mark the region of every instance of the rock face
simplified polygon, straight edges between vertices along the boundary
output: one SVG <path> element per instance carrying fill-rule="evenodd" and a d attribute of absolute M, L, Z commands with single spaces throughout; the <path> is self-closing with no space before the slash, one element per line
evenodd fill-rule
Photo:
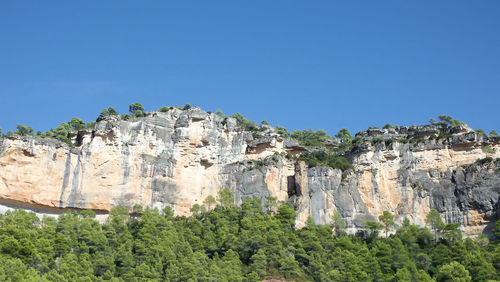
<path fill-rule="evenodd" d="M 414 127 L 362 131 L 357 136 L 364 142 L 344 154 L 356 169 L 343 172 L 337 169 L 322 167 L 308 168 L 304 162 L 295 160 L 292 156 L 306 150 L 294 140 L 281 137 L 272 127 L 264 126 L 258 136 L 241 129 L 234 118 L 225 118 L 194 108 L 184 111 L 172 109 L 166 113 L 152 112 L 141 118 L 132 118 L 126 121 L 116 117 L 109 117 L 98 122 L 94 130 L 83 130 L 71 135 L 73 146 L 47 139 L 13 136 L 0 139 L 0 204 L 4 209 L 18 207 L 32 210 L 42 214 L 58 214 L 69 208 L 92 209 L 105 215 L 113 206 L 132 207 L 136 204 L 161 208 L 171 206 L 177 215 L 189 215 L 193 204 L 203 204 L 203 200 L 210 195 L 215 197 L 222 188 L 230 188 L 239 204 L 246 197 L 266 198 L 273 195 L 279 201 L 291 201 L 297 209 L 297 226 L 302 227 L 310 216 L 317 224 L 330 224 L 333 212 L 338 211 L 345 220 L 350 233 L 358 231 L 365 220 L 374 220 L 385 210 L 392 212 L 400 223 L 406 216 L 413 223 L 424 225 L 426 214 L 433 208 L 437 209 L 447 222 L 458 222 L 467 236 L 480 233 L 499 217 L 500 177 L 500 148 L 500 138 L 476 133 L 465 127 L 450 129 L 451 134 L 445 138 L 431 138 L 441 132 L 439 126 Z M 401 138 L 421 138 L 415 143 L 403 142 Z"/>

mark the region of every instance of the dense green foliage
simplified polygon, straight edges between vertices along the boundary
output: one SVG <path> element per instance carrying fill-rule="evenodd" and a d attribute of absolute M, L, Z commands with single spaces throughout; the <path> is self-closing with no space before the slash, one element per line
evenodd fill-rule
<path fill-rule="evenodd" d="M 68 138 L 68 134 L 73 131 L 76 131 L 84 129 L 90 129 L 94 127 L 96 123 L 92 122 L 85 123 L 82 119 L 75 117 L 66 123 L 62 123 L 57 127 L 46 132 L 37 132 L 37 136 L 41 137 L 57 139 L 58 140 L 70 144 L 70 139 Z"/>
<path fill-rule="evenodd" d="M 163 106 L 159 108 L 158 111 L 161 112 L 165 113 L 169 111 L 171 109 L 169 107 Z"/>
<path fill-rule="evenodd" d="M 20 124 L 16 126 L 16 129 L 15 134 L 17 134 L 21 136 L 34 135 L 34 131 L 32 127 L 21 125 L 23 124 Z"/>
<path fill-rule="evenodd" d="M 487 145 L 488 146 L 483 146 L 482 149 L 482 151 L 486 153 L 493 154 L 495 153 L 495 150 L 489 146 Z"/>
<path fill-rule="evenodd" d="M 260 131 L 260 127 L 254 122 L 247 119 L 240 114 L 238 113 L 234 114 L 231 116 L 236 119 L 239 126 L 248 131 Z"/>
<path fill-rule="evenodd" d="M 335 136 L 337 138 L 350 139 L 352 138 L 350 133 L 346 128 L 342 128 Z"/>
<path fill-rule="evenodd" d="M 221 117 L 225 117 L 225 116 L 222 111 L 223 110 L 219 109 L 216 111 L 216 115 L 220 116 Z"/>
<path fill-rule="evenodd" d="M 301 131 L 297 130 L 292 132 L 291 137 L 299 141 L 303 145 L 308 147 L 325 148 L 320 150 L 310 151 L 302 154 L 298 159 L 305 161 L 310 167 L 323 166 L 328 166 L 333 168 L 340 169 L 343 171 L 353 168 L 352 164 L 343 156 L 336 154 L 339 152 L 343 152 L 349 150 L 356 144 L 356 140 L 352 139 L 351 135 L 347 129 L 343 128 L 334 137 L 342 139 L 342 142 L 336 145 L 331 144 L 327 144 L 327 140 L 332 138 L 323 130 L 319 130 L 313 131 L 312 129 L 308 129 Z"/>
<path fill-rule="evenodd" d="M 290 135 L 289 131 L 285 128 L 280 126 L 276 126 L 276 131 L 282 136 L 286 138 L 291 136 Z"/>
<path fill-rule="evenodd" d="M 301 143 L 306 146 L 315 147 L 323 147 L 327 139 L 330 138 L 327 134 L 326 131 L 322 130 L 313 131 L 312 129 L 308 129 L 301 131 L 297 130 L 292 132 L 291 137 L 296 139 Z"/>
<path fill-rule="evenodd" d="M 314 151 L 303 154 L 300 159 L 305 161 L 310 167 L 323 166 L 327 166 L 344 171 L 349 169 L 353 169 L 352 163 L 349 163 L 345 157 L 330 153 L 323 150 L 318 151 Z"/>
<path fill-rule="evenodd" d="M 81 119 L 77 117 L 73 117 L 71 120 L 66 123 L 62 123 L 58 126 L 45 132 L 38 131 L 35 135 L 39 137 L 55 139 L 66 143 L 72 145 L 69 138 L 69 133 L 73 131 L 74 132 L 84 129 L 93 129 L 97 122 L 91 121 L 86 123 Z M 34 135 L 34 130 L 32 127 L 19 124 L 16 128 L 15 132 L 9 131 L 8 136 L 15 134 L 22 136 L 30 136 Z M 102 110 L 96 121 L 99 121 L 104 119 L 109 116 L 117 116 L 118 114 L 114 107 L 109 107 L 109 108 Z M 130 105 L 134 106 L 134 110 L 139 109 L 143 106 L 138 103 Z M 145 115 L 140 111 L 138 115 L 136 110 L 136 115 L 141 116 Z M 1 136 L 1 130 L 0 133 Z"/>
<path fill-rule="evenodd" d="M 114 107 L 110 107 L 106 109 L 104 109 L 102 110 L 97 120 L 102 119 L 108 116 L 114 116 L 118 115 L 118 113 Z"/>
<path fill-rule="evenodd" d="M 133 115 L 137 117 L 141 117 L 145 116 L 144 112 L 144 108 L 142 104 L 138 102 L 129 105 L 129 112 Z"/>
<path fill-rule="evenodd" d="M 332 139 L 324 130 L 319 130 L 313 131 L 312 129 L 308 129 L 301 131 L 297 130 L 292 132 L 291 137 L 299 141 L 303 146 L 314 148 L 323 148 L 322 150 L 318 150 L 306 153 L 299 158 L 303 160 L 310 166 L 327 166 L 344 170 L 351 169 L 353 168 L 344 156 L 339 155 L 340 152 L 345 152 L 359 145 L 359 138 L 352 138 L 351 134 L 346 128 L 342 128 L 334 137 L 340 139 L 340 143 L 331 143 Z"/>
<path fill-rule="evenodd" d="M 338 213 L 334 218 L 335 233 L 330 226 L 316 226 L 310 219 L 305 228 L 298 230 L 294 229 L 295 210 L 287 203 L 276 209 L 263 209 L 260 199 L 247 199 L 237 208 L 230 201 L 215 207 L 215 198 L 205 200 L 213 209 L 203 207 L 190 218 L 174 217 L 169 207 L 163 211 L 135 206 L 132 213 L 121 207 L 113 208 L 107 220 L 101 225 L 94 219 L 95 213 L 91 211 L 71 212 L 60 216 L 58 220 L 47 218 L 40 220 L 32 213 L 18 210 L 0 215 L 0 281 L 7 281 L 257 281 L 266 278 L 285 278 L 291 281 L 434 281 L 485 281 L 500 277 L 500 245 L 481 239 L 462 239 L 441 233 L 435 237 L 428 229 L 409 224 L 408 220 L 393 234 L 387 237 L 377 237 L 376 233 L 385 225 L 391 225 L 392 215 L 386 212 L 381 217 L 384 224 L 376 222 L 367 223 L 367 231 L 375 234 L 365 238 L 347 235 L 343 232 L 344 224 Z M 433 230 L 443 232 L 445 228 L 435 216 L 434 211 L 428 218 Z M 219 202 L 229 200 L 230 192 L 220 193 Z"/>
<path fill-rule="evenodd" d="M 456 126 L 465 125 L 466 123 L 452 118 L 451 116 L 444 115 L 440 115 L 438 116 L 439 122 L 436 124 L 439 124 L 447 126 Z M 433 123 L 432 120 L 433 120 L 432 118 L 431 123 Z"/>

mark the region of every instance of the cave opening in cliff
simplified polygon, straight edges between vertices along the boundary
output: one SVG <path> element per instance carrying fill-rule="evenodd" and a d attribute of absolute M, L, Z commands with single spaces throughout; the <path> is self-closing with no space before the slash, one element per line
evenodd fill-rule
<path fill-rule="evenodd" d="M 75 144 L 78 147 L 82 145 L 83 143 L 83 134 L 79 132 L 76 137 Z"/>
<path fill-rule="evenodd" d="M 299 188 L 295 180 L 295 176 L 291 175 L 293 176 L 287 176 L 287 188 L 288 196 L 290 197 L 294 195 L 299 196 L 301 196 L 300 186 Z"/>

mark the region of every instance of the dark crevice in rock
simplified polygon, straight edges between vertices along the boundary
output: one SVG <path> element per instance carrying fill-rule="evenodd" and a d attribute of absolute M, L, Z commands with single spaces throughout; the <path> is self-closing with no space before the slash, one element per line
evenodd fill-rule
<path fill-rule="evenodd" d="M 287 176 L 287 188 L 288 196 L 290 197 L 294 195 L 298 196 L 302 196 L 302 192 L 298 184 L 297 182 L 296 184 L 295 176 L 291 175 L 293 176 Z"/>

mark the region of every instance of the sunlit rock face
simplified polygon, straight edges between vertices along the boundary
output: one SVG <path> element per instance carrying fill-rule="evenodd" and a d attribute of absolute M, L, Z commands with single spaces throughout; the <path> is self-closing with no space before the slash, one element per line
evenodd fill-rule
<path fill-rule="evenodd" d="M 132 207 L 136 204 L 162 209 L 169 205 L 179 216 L 188 216 L 193 204 L 203 204 L 203 200 L 210 195 L 215 197 L 221 189 L 230 188 L 239 204 L 246 197 L 266 198 L 273 195 L 279 201 L 291 201 L 297 209 L 297 226 L 302 227 L 310 216 L 317 224 L 330 224 L 333 212 L 338 211 L 346 221 L 348 231 L 353 233 L 361 229 L 363 221 L 376 219 L 385 210 L 392 212 L 400 224 L 406 216 L 413 223 L 424 225 L 426 215 L 432 207 L 438 210 L 446 222 L 459 222 L 466 235 L 478 234 L 498 218 L 500 190 L 500 162 L 476 163 L 478 159 L 500 157 L 500 138 L 476 133 L 466 127 L 454 128 L 451 136 L 445 139 L 429 139 L 437 129 L 433 127 L 403 127 L 396 130 L 367 130 L 359 133 L 360 138 L 422 138 L 419 143 L 387 142 L 366 142 L 346 153 L 346 157 L 353 163 L 355 169 L 344 172 L 326 167 L 309 168 L 306 164 L 290 157 L 307 149 L 290 139 L 281 138 L 271 126 L 262 126 L 262 131 L 256 134 L 242 130 L 233 118 L 225 118 L 194 108 L 184 111 L 173 109 L 165 113 L 151 111 L 146 117 L 123 120 L 117 117 L 109 117 L 99 122 L 93 131 L 84 130 L 72 135 L 73 146 L 47 139 L 32 137 L 7 137 L 0 140 L 0 203 L 3 209 L 19 207 L 43 214 L 58 214 L 70 208 L 91 209 L 105 215 L 114 206 Z"/>

